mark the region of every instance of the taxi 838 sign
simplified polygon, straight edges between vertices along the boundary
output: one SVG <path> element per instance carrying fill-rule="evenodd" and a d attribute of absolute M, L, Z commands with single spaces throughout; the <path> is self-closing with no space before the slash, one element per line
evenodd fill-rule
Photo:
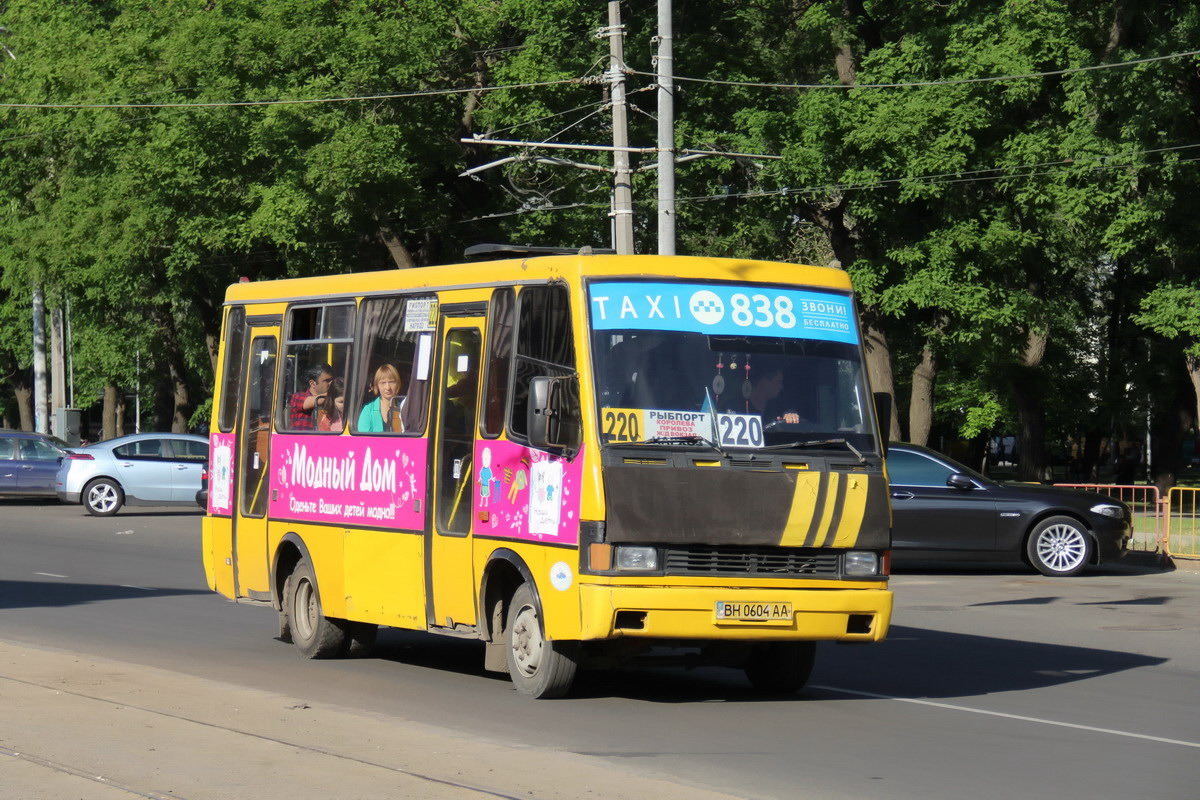
<path fill-rule="evenodd" d="M 811 339 L 858 344 L 850 297 L 834 293 L 756 285 L 637 282 L 603 282 L 590 285 L 591 318 L 593 330 L 645 330 L 680 331 L 722 335 L 748 335 Z"/>

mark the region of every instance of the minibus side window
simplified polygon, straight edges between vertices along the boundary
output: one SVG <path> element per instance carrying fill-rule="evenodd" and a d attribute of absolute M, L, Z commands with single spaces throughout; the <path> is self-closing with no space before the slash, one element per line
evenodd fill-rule
<path fill-rule="evenodd" d="M 420 436 L 425 431 L 436 326 L 437 297 L 432 296 L 368 298 L 360 306 L 361 322 L 358 356 L 347 404 L 349 422 L 353 433 L 376 435 L 401 434 Z"/>
<path fill-rule="evenodd" d="M 490 439 L 499 436 L 504 426 L 504 415 L 508 404 L 509 382 L 512 360 L 515 305 L 513 288 L 499 288 L 492 296 L 488 338 L 488 364 L 487 368 L 484 412 L 481 424 L 481 433 Z"/>
<path fill-rule="evenodd" d="M 218 431 L 226 433 L 232 431 L 236 420 L 237 402 L 239 395 L 240 380 L 244 359 L 245 333 L 245 308 L 240 305 L 231 309 L 228 315 L 226 325 L 225 355 L 223 366 L 224 370 L 218 420 Z"/>
<path fill-rule="evenodd" d="M 345 390 L 351 351 L 355 307 L 352 302 L 326 305 L 292 306 L 288 314 L 284 352 L 283 376 L 277 406 L 277 429 L 290 432 L 341 432 L 345 426 Z"/>
<path fill-rule="evenodd" d="M 567 289 L 561 285 L 526 287 L 519 295 L 518 328 L 510 412 L 508 424 L 511 437 L 526 439 L 529 389 L 532 378 L 542 376 L 566 376 L 574 373 L 575 357 Z"/>

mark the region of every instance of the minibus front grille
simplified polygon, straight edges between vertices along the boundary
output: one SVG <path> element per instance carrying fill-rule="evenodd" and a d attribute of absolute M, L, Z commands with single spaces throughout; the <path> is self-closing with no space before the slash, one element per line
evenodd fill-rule
<path fill-rule="evenodd" d="M 809 576 L 838 577 L 840 573 L 840 554 L 835 551 L 804 548 L 714 546 L 694 545 L 690 546 L 669 546 L 664 549 L 665 575 L 716 575 L 772 577 L 777 576 Z"/>

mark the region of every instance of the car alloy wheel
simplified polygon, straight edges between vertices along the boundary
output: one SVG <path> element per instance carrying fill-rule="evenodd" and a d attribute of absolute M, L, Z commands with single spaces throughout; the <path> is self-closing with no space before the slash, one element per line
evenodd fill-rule
<path fill-rule="evenodd" d="M 1054 576 L 1067 576 L 1076 574 L 1084 568 L 1090 559 L 1092 545 L 1090 536 L 1080 523 L 1068 517 L 1053 517 L 1042 522 L 1033 532 L 1030 538 L 1027 552 L 1033 566 L 1045 575 Z"/>

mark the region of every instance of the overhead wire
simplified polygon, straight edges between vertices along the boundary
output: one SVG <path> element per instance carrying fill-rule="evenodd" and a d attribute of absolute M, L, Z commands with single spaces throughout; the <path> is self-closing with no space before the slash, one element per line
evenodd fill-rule
<path fill-rule="evenodd" d="M 912 182 L 930 186 L 1034 177 L 1071 171 L 1130 169 L 1159 169 L 1200 161 L 1199 156 L 1171 162 L 1155 163 L 1128 161 L 1107 164 L 1109 157 L 1093 163 L 1071 159 L 1007 167 L 999 167 L 956 173 L 941 173 L 922 176 L 883 179 L 853 183 L 834 183 L 802 187 L 781 187 L 776 189 L 694 196 L 677 198 L 677 203 L 694 202 L 708 202 L 729 199 L 814 194 L 838 191 L 857 191 L 880 188 L 890 185 Z M 1200 143 L 1175 147 L 1144 151 L 1148 153 L 1165 152 L 1200 147 Z M 1027 172 L 1014 173 L 1010 170 L 1032 170 Z M 984 174 L 1009 170 L 997 175 Z M 1038 169 L 1042 167 L 1057 167 L 1052 169 Z"/>
<path fill-rule="evenodd" d="M 1031 79 L 1132 66 L 1200 55 L 1200 50 L 1192 50 L 1159 56 L 1112 63 L 1020 74 L 941 80 L 882 83 L 820 84 L 776 83 L 726 80 L 673 75 L 671 80 L 707 84 L 749 88 L 827 90 L 906 88 L 970 84 Z M 628 74 L 650 77 L 657 77 L 656 73 L 627 69 Z"/>
<path fill-rule="evenodd" d="M 157 103 L 24 103 L 0 102 L 0 108 L 25 109 L 113 109 L 136 108 L 201 108 L 252 107 L 286 105 L 312 105 L 328 103 L 341 103 L 442 96 L 516 89 L 535 88 L 581 83 L 585 78 L 573 78 L 558 79 L 558 80 L 491 86 L 411 91 L 381 94 L 338 97 L 199 102 Z"/>

